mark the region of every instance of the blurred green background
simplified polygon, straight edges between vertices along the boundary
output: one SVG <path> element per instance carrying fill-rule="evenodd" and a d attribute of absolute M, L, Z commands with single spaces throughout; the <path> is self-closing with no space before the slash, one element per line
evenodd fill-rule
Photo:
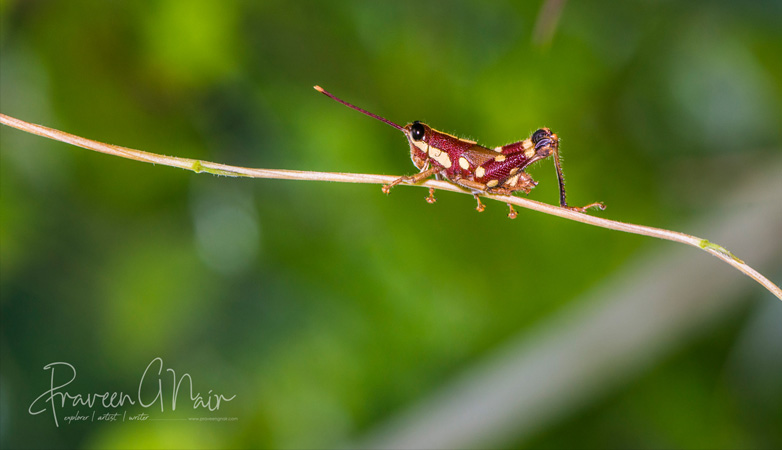
<path fill-rule="evenodd" d="M 358 442 L 474 366 L 506 342 L 545 324 L 635 260 L 677 244 L 599 229 L 524 210 L 511 222 L 505 206 L 491 201 L 479 215 L 470 196 L 440 192 L 436 205 L 424 203 L 425 189 L 400 187 L 385 197 L 378 186 L 215 177 L 109 157 L 0 126 L 0 294 L 0 442 L 3 448 L 327 448 Z M 179 0 L 143 1 L 0 1 L 0 112 L 101 141 L 159 153 L 252 167 L 390 174 L 413 174 L 405 138 L 397 131 L 327 99 L 311 88 L 316 83 L 349 101 L 399 123 L 423 120 L 438 129 L 494 146 L 522 139 L 546 125 L 560 135 L 571 205 L 603 200 L 609 207 L 600 216 L 703 235 L 705 228 L 691 227 L 765 167 L 779 167 L 782 144 L 782 18 L 781 2 L 565 2 L 560 16 L 544 14 L 542 2 L 267 2 Z M 733 307 L 649 358 L 644 369 L 522 436 L 511 433 L 496 445 L 525 448 L 782 448 L 782 341 L 778 332 L 782 306 L 771 294 L 702 252 L 702 264 L 744 284 Z M 27 408 L 50 384 L 46 364 L 63 360 L 78 370 L 69 392 L 136 392 L 143 369 L 157 356 L 179 376 L 190 373 L 196 391 L 237 395 L 214 412 L 190 409 L 185 388 L 177 411 L 123 407 L 161 420 L 138 423 L 53 423 L 51 412 L 31 416 Z M 557 202 L 556 176 L 550 160 L 529 170 L 540 184 L 529 197 L 552 204 Z M 778 283 L 782 278 L 779 254 L 772 265 L 755 267 Z M 237 417 L 222 423 L 175 420 L 194 416 Z M 62 413 L 111 410 L 67 405 Z"/>

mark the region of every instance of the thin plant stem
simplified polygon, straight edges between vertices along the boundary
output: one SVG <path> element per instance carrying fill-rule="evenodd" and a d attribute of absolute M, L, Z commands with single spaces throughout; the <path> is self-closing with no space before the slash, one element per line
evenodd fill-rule
<path fill-rule="evenodd" d="M 104 143 L 80 137 L 54 129 L 26 122 L 0 113 L 0 123 L 30 133 L 98 152 L 144 162 L 181 168 L 198 173 L 208 173 L 221 176 L 298 180 L 327 181 L 353 183 L 384 184 L 390 183 L 400 177 L 385 175 L 248 168 L 222 164 L 200 160 L 162 155 Z M 756 281 L 782 301 L 782 291 L 779 287 L 723 247 L 698 237 L 669 230 L 627 223 L 596 217 L 521 197 L 485 194 L 484 197 L 571 220 L 608 229 L 653 237 L 686 244 L 703 250 L 727 263 Z M 469 193 L 446 181 L 428 180 L 416 185 L 424 187 L 461 193 Z"/>
<path fill-rule="evenodd" d="M 566 0 L 545 0 L 538 14 L 533 30 L 532 38 L 534 43 L 539 46 L 548 46 L 551 42 L 558 26 L 560 18 L 566 2 Z"/>

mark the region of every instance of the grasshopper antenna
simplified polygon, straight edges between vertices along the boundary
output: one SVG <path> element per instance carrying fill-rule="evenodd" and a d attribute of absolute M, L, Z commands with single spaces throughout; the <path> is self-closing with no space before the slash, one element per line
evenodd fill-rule
<path fill-rule="evenodd" d="M 330 93 L 319 86 L 315 85 L 314 89 L 336 101 L 342 104 L 360 112 L 383 122 L 399 130 L 405 132 L 405 128 L 387 119 L 375 114 L 369 112 L 343 100 Z"/>

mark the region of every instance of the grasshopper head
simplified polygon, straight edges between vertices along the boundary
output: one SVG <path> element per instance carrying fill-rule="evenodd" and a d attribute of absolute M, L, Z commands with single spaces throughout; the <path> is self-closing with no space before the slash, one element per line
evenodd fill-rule
<path fill-rule="evenodd" d="M 427 140 L 431 133 L 431 128 L 427 125 L 419 121 L 414 121 L 414 122 L 406 125 L 402 129 L 409 141 L 411 153 L 411 158 L 413 162 L 419 169 L 423 168 L 427 161 L 428 147 Z"/>

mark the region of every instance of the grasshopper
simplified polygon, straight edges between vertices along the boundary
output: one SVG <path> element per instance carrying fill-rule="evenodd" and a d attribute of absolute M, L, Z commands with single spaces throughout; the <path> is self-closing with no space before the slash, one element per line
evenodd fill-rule
<path fill-rule="evenodd" d="M 523 170 L 533 163 L 553 155 L 559 184 L 560 198 L 560 207 L 582 213 L 591 208 L 606 209 L 602 203 L 597 202 L 581 207 L 567 206 L 564 181 L 559 154 L 559 137 L 547 128 L 538 129 L 527 139 L 491 149 L 480 145 L 475 142 L 438 131 L 419 121 L 415 121 L 403 127 L 385 118 L 367 111 L 339 98 L 318 86 L 313 86 L 316 90 L 342 104 L 385 123 L 403 132 L 409 141 L 411 161 L 420 171 L 413 176 L 403 176 L 381 188 L 387 195 L 391 188 L 401 183 L 416 184 L 432 176 L 438 179 L 444 179 L 470 191 L 477 202 L 476 210 L 482 212 L 485 208 L 480 199 L 481 194 L 511 195 L 518 190 L 527 194 L 538 184 Z M 518 215 L 512 205 L 508 204 L 509 210 L 508 218 L 514 219 Z M 430 187 L 427 203 L 435 203 L 434 189 Z"/>

